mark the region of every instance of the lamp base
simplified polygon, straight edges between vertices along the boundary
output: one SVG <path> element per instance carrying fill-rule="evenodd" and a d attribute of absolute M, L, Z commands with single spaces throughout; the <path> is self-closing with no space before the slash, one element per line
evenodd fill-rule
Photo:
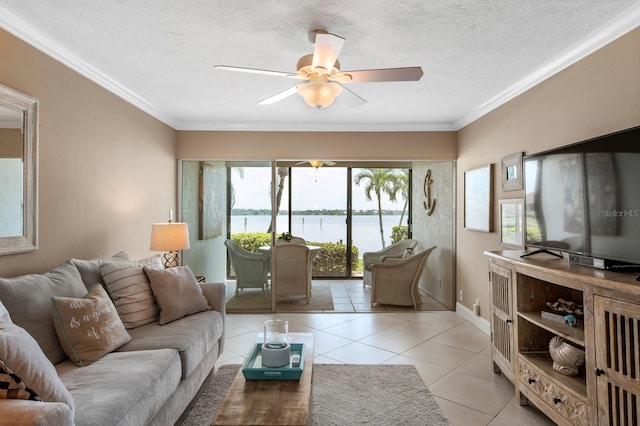
<path fill-rule="evenodd" d="M 170 251 L 163 254 L 162 259 L 162 263 L 165 269 L 180 266 L 180 254 L 176 251 Z"/>

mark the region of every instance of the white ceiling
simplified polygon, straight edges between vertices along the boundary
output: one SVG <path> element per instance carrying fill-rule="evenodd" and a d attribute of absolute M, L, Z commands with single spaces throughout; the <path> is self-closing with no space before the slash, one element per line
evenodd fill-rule
<path fill-rule="evenodd" d="M 303 1 L 283 0 L 0 0 L 0 26 L 35 46 L 175 128 L 182 130 L 455 130 L 467 124 L 614 39 L 640 25 L 640 2 L 636 0 L 348 0 Z M 421 66 L 425 72 L 420 82 L 368 83 L 352 84 L 348 87 L 369 102 L 361 107 L 349 107 L 338 97 L 332 106 L 320 111 L 309 108 L 297 94 L 270 106 L 260 106 L 255 103 L 296 84 L 295 79 L 213 70 L 213 66 L 219 64 L 294 72 L 299 57 L 314 52 L 306 34 L 313 29 L 323 29 L 347 39 L 339 58 L 343 70 Z"/>

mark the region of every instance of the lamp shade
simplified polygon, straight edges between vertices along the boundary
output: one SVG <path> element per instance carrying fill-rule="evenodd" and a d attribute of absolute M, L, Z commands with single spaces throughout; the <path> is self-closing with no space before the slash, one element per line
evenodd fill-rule
<path fill-rule="evenodd" d="M 319 109 L 324 108 L 332 104 L 336 97 L 341 93 L 342 89 L 339 84 L 330 82 L 310 82 L 306 83 L 303 83 L 296 86 L 298 92 L 303 98 L 308 105 Z"/>
<path fill-rule="evenodd" d="M 176 251 L 190 248 L 189 239 L 188 227 L 186 223 L 156 223 L 152 224 L 150 250 L 159 251 Z"/>

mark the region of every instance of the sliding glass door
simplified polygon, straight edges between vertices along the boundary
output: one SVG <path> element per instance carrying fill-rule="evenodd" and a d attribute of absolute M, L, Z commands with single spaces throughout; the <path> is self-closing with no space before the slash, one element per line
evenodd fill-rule
<path fill-rule="evenodd" d="M 351 224 L 353 239 L 353 245 L 358 249 L 360 259 L 365 252 L 378 251 L 402 239 L 409 238 L 410 202 L 410 180 L 411 169 L 407 167 L 381 167 L 376 164 L 371 167 L 353 167 L 351 183 L 352 187 L 352 215 Z M 354 268 L 352 276 L 362 276 L 361 263 L 358 268 Z"/>
<path fill-rule="evenodd" d="M 232 242 L 228 248 L 227 267 L 227 310 L 232 311 L 272 311 L 272 271 L 270 257 L 270 249 L 272 241 L 272 222 L 272 162 L 227 162 L 227 174 L 229 183 L 227 187 L 228 207 L 228 237 Z"/>
<path fill-rule="evenodd" d="M 327 277 L 349 277 L 347 234 L 348 168 L 342 167 L 325 165 L 317 168 L 301 165 L 291 168 L 291 200 L 290 221 L 292 234 L 304 238 L 308 245 L 318 246 L 323 249 L 315 256 L 313 267 L 313 274 L 314 278 Z"/>

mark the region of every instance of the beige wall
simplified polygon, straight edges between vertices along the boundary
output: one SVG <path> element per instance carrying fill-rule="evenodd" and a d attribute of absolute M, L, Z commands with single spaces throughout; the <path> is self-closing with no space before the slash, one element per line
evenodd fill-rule
<path fill-rule="evenodd" d="M 413 162 L 412 214 L 413 238 L 418 240 L 424 250 L 434 245 L 438 247 L 429 256 L 418 287 L 448 309 L 455 310 L 455 303 L 455 199 L 454 195 L 455 171 L 455 161 L 436 161 L 434 162 Z M 429 170 L 432 182 L 430 185 L 432 201 L 435 205 L 430 216 L 425 210 L 425 180 Z"/>
<path fill-rule="evenodd" d="M 257 160 L 262 159 L 297 160 L 319 159 L 336 160 L 455 160 L 457 153 L 455 132 L 271 132 L 225 132 L 179 131 L 177 141 L 177 158 L 184 159 Z"/>
<path fill-rule="evenodd" d="M 39 190 L 39 249 L 31 253 L 0 256 L 0 277 L 47 270 L 71 257 L 88 258 L 109 255 L 124 249 L 136 259 L 151 254 L 148 250 L 151 222 L 166 221 L 169 209 L 176 209 L 176 187 L 175 131 L 4 31 L 0 30 L 0 82 L 40 100 Z"/>
<path fill-rule="evenodd" d="M 494 211 L 498 211 L 498 199 L 523 197 L 523 191 L 501 192 L 500 161 L 503 156 L 520 151 L 530 154 L 619 130 L 640 125 L 640 28 L 630 33 L 598 51 L 458 132 L 457 195 L 457 287 L 464 292 L 463 305 L 470 309 L 476 298 L 480 299 L 482 316 L 488 319 L 489 305 L 489 290 L 487 276 L 487 265 L 483 255 L 484 250 L 500 250 L 498 232 L 482 233 L 463 230 L 463 174 L 465 170 L 488 163 L 495 163 Z M 494 229 L 498 229 L 498 217 L 494 216 Z"/>

